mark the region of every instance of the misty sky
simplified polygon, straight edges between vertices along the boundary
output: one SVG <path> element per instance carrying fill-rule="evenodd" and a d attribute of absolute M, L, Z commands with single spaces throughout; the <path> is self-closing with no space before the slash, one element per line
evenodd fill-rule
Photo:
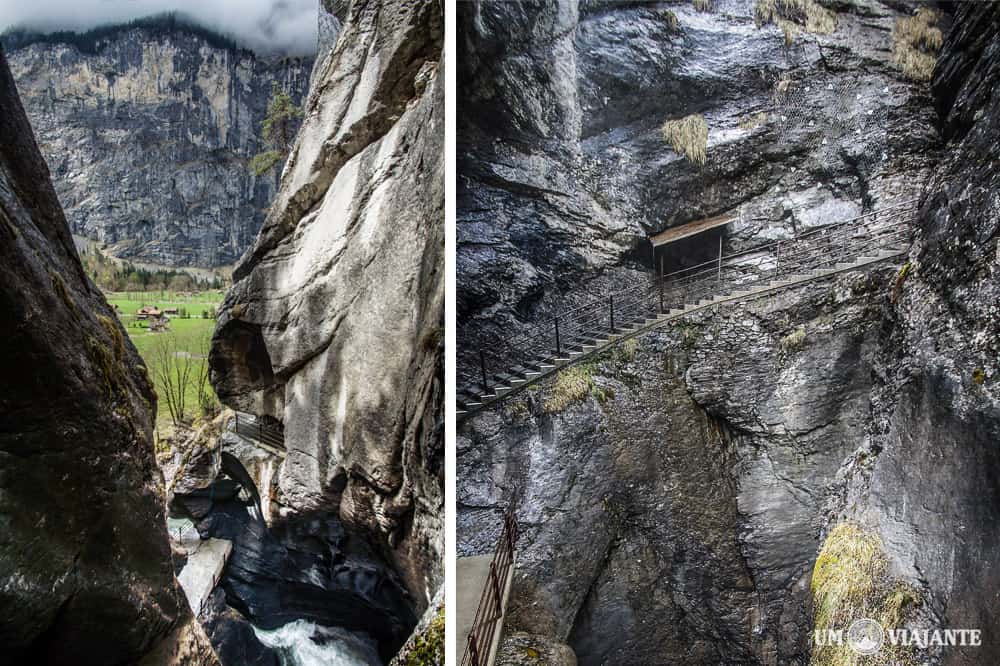
<path fill-rule="evenodd" d="M 279 52 L 295 55 L 312 54 L 316 47 L 318 0 L 0 0 L 0 31 L 13 26 L 23 26 L 43 30 L 84 30 L 107 23 L 125 21 L 168 11 L 183 13 L 205 26 L 233 37 L 242 44 L 258 51 Z"/>

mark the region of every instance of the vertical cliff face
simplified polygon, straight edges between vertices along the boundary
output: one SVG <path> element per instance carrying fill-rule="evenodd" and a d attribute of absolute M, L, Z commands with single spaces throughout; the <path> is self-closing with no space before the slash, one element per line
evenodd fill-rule
<path fill-rule="evenodd" d="M 20 663 L 135 663 L 146 657 L 152 663 L 216 663 L 174 580 L 163 514 L 159 472 L 153 457 L 152 426 L 155 396 L 138 355 L 102 295 L 84 274 L 65 218 L 18 96 L 5 57 L 0 53 L 0 311 L 7 331 L 0 349 L 0 458 L 0 519 L 4 524 L 0 541 L 0 631 L 5 647 L 5 660 Z"/>
<path fill-rule="evenodd" d="M 458 149 L 458 326 L 460 367 L 468 360 L 463 353 L 496 333 L 551 314 L 583 292 L 598 292 L 609 283 L 621 284 L 652 268 L 647 237 L 675 225 L 724 213 L 739 219 L 727 228 L 727 252 L 768 240 L 792 237 L 797 230 L 857 215 L 862 210 L 916 195 L 936 143 L 932 106 L 925 86 L 906 80 L 891 53 L 893 25 L 911 11 L 907 4 L 873 2 L 836 12 L 837 28 L 832 34 L 801 34 L 788 46 L 776 25 L 755 26 L 753 0 L 721 0 L 706 14 L 687 2 L 629 5 L 567 0 L 554 3 L 463 3 L 459 4 Z M 703 115 L 708 127 L 706 164 L 698 165 L 670 148 L 659 131 L 665 121 L 695 114 Z M 708 252 L 717 249 L 718 237 L 711 237 Z"/>
<path fill-rule="evenodd" d="M 891 58 L 892 29 L 914 9 L 900 2 L 837 6 L 837 29 L 829 35 L 799 35 L 787 49 L 778 28 L 753 25 L 754 2 L 716 2 L 712 13 L 697 13 L 685 3 L 630 7 L 588 2 L 546 6 L 484 3 L 459 7 L 467 67 L 460 70 L 459 241 L 460 353 L 490 342 L 498 321 L 507 331 L 649 267 L 635 240 L 686 220 L 730 211 L 736 218 L 723 235 L 727 251 L 778 238 L 902 198 L 921 198 L 907 269 L 889 265 L 799 287 L 775 296 L 693 316 L 640 339 L 638 345 L 585 365 L 588 389 L 561 407 L 558 379 L 464 425 L 458 441 L 459 553 L 488 552 L 512 488 L 519 488 L 522 537 L 508 629 L 546 634 L 571 645 L 581 663 L 808 663 L 812 631 L 830 610 L 821 594 L 825 580 L 814 573 L 819 554 L 845 522 L 872 536 L 885 562 L 879 585 L 891 582 L 907 601 L 897 608 L 906 626 L 995 628 L 995 516 L 996 437 L 997 237 L 996 123 L 997 5 L 969 5 L 939 19 L 946 35 L 932 86 L 907 81 Z M 703 114 L 709 126 L 706 164 L 700 167 L 679 156 L 657 135 L 660 122 L 692 113 Z M 993 663 L 997 646 L 921 653 L 930 663 Z M 769 114 L 761 124 L 739 122 L 760 112 Z"/>
<path fill-rule="evenodd" d="M 233 264 L 252 242 L 276 190 L 278 174 L 273 172 L 257 178 L 247 163 L 262 148 L 259 137 L 273 81 L 279 84 L 299 102 L 308 88 L 311 59 L 266 59 L 244 50 L 211 41 L 205 34 L 177 27 L 159 29 L 152 27 L 115 30 L 91 45 L 48 42 L 23 44 L 10 54 L 11 67 L 43 153 L 55 176 L 57 190 L 73 232 L 108 245 L 112 254 L 135 260 L 165 265 L 213 267 Z"/>
<path fill-rule="evenodd" d="M 213 384 L 224 403 L 282 422 L 288 454 L 277 476 L 280 511 L 333 513 L 369 534 L 398 567 L 419 609 L 423 609 L 443 580 L 443 468 L 442 391 L 444 95 L 440 61 L 443 37 L 441 5 L 436 2 L 354 2 L 347 6 L 338 40 L 316 75 L 305 108 L 306 116 L 289 159 L 275 202 L 253 247 L 235 271 L 235 281 L 222 306 L 210 356 Z"/>
<path fill-rule="evenodd" d="M 877 456 L 848 475 L 840 512 L 876 527 L 887 546 L 893 567 L 908 579 L 920 581 L 926 593 L 925 608 L 938 626 L 984 628 L 984 647 L 974 652 L 945 651 L 941 662 L 956 664 L 994 663 L 1000 658 L 1000 642 L 995 633 L 1000 605 L 995 593 L 1000 573 L 994 555 L 1000 546 L 997 516 L 1000 511 L 1000 456 L 996 446 L 1000 433 L 1000 170 L 995 146 L 1000 132 L 1000 101 L 994 93 L 1000 83 L 1000 7 L 995 3 L 961 4 L 934 75 L 933 89 L 946 149 L 925 190 L 918 233 L 898 300 L 886 315 L 873 403 L 871 434 Z"/>

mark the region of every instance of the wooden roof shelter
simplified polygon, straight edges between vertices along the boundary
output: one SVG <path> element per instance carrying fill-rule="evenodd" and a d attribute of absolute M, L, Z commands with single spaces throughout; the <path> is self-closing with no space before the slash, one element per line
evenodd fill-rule
<path fill-rule="evenodd" d="M 672 227 L 650 237 L 651 242 L 654 248 L 721 226 L 725 225 L 737 219 L 736 215 L 728 213 L 721 215 L 694 221 L 678 226 Z"/>

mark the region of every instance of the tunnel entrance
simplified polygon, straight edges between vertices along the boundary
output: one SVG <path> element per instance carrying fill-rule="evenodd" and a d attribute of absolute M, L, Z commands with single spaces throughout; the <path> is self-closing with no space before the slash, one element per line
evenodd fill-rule
<path fill-rule="evenodd" d="M 231 479 L 238 486 L 236 497 L 246 502 L 250 502 L 257 512 L 250 511 L 254 519 L 264 520 L 259 492 L 253 479 L 239 460 L 230 453 L 223 451 L 221 455 L 221 472 Z"/>
<path fill-rule="evenodd" d="M 247 513 L 256 521 L 264 521 L 260 493 L 251 475 L 237 458 L 224 450 L 220 455 L 221 461 L 219 473 L 209 485 L 203 488 L 194 489 L 189 492 L 176 494 L 171 502 L 170 515 L 174 518 L 187 517 L 197 522 L 218 507 L 219 503 L 235 502 L 245 508 Z"/>

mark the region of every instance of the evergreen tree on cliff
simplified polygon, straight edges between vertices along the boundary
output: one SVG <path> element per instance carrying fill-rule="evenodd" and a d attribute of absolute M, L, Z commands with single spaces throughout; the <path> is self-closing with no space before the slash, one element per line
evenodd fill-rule
<path fill-rule="evenodd" d="M 297 130 L 298 119 L 302 117 L 302 110 L 295 105 L 289 94 L 282 89 L 277 82 L 273 82 L 271 95 L 266 116 L 262 124 L 262 138 L 269 149 L 254 156 L 251 160 L 250 165 L 256 175 L 261 176 L 269 172 L 284 161 L 289 152 Z"/>

